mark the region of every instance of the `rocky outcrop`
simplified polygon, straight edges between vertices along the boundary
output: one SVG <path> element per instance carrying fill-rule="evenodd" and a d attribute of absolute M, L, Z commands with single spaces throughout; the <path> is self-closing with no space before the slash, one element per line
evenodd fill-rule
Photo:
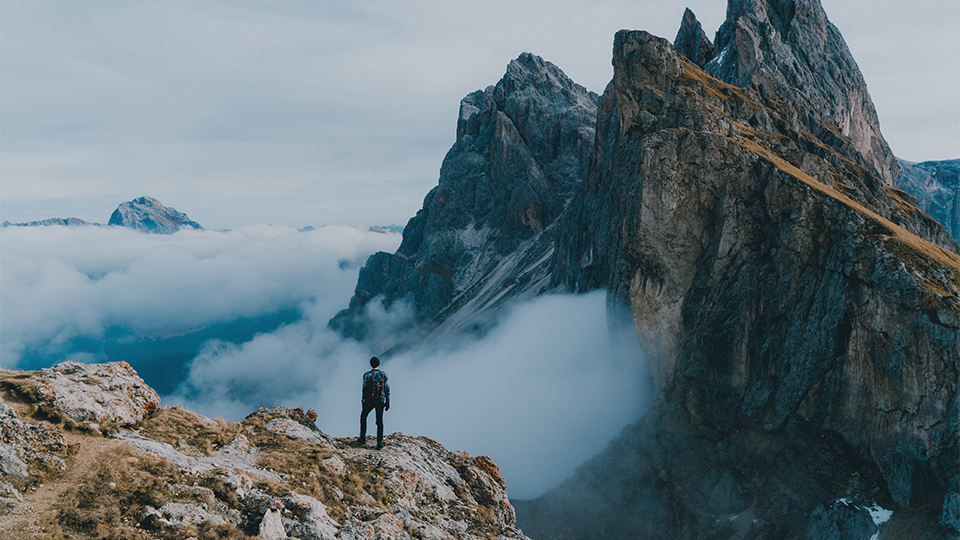
<path fill-rule="evenodd" d="M 332 438 L 316 429 L 314 411 L 280 408 L 260 409 L 239 423 L 210 419 L 179 408 L 144 408 L 144 416 L 128 425 L 115 424 L 107 437 L 68 420 L 68 412 L 77 408 L 57 403 L 57 417 L 33 383 L 50 380 L 51 372 L 17 372 L 2 370 L 0 374 L 0 465 L 0 537 L 22 538 L 42 532 L 57 537 L 87 538 L 116 537 L 134 538 L 243 537 L 359 540 L 363 539 L 526 538 L 515 526 L 515 514 L 496 466 L 488 458 L 448 451 L 431 439 L 395 434 L 386 437 L 384 450 L 356 447 L 353 439 Z M 115 364 L 107 368 L 71 363 L 57 368 L 56 387 L 68 387 L 76 402 L 99 403 L 103 395 L 117 391 L 117 373 L 105 378 L 102 371 L 127 372 L 128 366 Z M 43 490 L 54 490 L 59 496 L 38 496 Z"/>
<path fill-rule="evenodd" d="M 677 52 L 699 66 L 703 66 L 715 57 L 714 46 L 702 28 L 701 23 L 697 20 L 695 14 L 687 7 L 683 15 L 680 28 L 674 42 L 674 46 Z"/>
<path fill-rule="evenodd" d="M 839 31 L 831 24 L 818 0 L 729 0 L 726 19 L 718 31 L 715 44 L 716 57 L 701 67 L 723 81 L 739 87 L 754 85 L 792 104 L 805 124 L 817 138 L 829 145 L 835 136 L 846 137 L 887 184 L 893 185 L 900 168 L 880 131 L 878 117 L 861 73 Z"/>
<path fill-rule="evenodd" d="M 547 264 L 554 245 L 544 240 L 545 233 L 564 210 L 575 189 L 587 175 L 598 97 L 570 80 L 556 66 L 528 53 L 511 62 L 503 78 L 494 86 L 470 94 L 461 101 L 456 142 L 443 161 L 438 185 L 426 196 L 423 207 L 404 229 L 402 243 L 395 254 L 379 253 L 371 257 L 362 270 L 351 305 L 331 321 L 331 325 L 346 336 L 371 339 L 374 332 L 363 312 L 368 303 L 377 298 L 387 310 L 404 301 L 410 303 L 418 329 L 438 335 L 468 327 L 484 327 L 484 317 L 509 300 L 542 293 L 551 281 Z M 420 335 L 409 331 L 390 333 L 419 339 Z M 397 344 L 385 342 L 381 349 Z"/>
<path fill-rule="evenodd" d="M 170 234 L 185 229 L 203 229 L 199 224 L 189 219 L 187 215 L 172 208 L 166 207 L 157 200 L 150 197 L 141 197 L 131 201 L 123 203 L 114 211 L 109 220 L 108 225 L 120 226 L 153 233 Z"/>
<path fill-rule="evenodd" d="M 945 226 L 955 240 L 960 241 L 960 159 L 941 161 L 931 161 L 920 163 L 913 163 L 900 160 L 901 173 L 896 182 L 896 187 L 913 196 L 909 201 Z"/>
<path fill-rule="evenodd" d="M 830 146 L 814 136 L 793 105 L 761 84 L 741 89 L 716 79 L 678 55 L 669 43 L 644 32 L 618 32 L 614 47 L 614 80 L 602 99 L 594 170 L 573 202 L 557 265 L 572 290 L 585 290 L 601 284 L 630 306 L 659 391 L 658 403 L 646 418 L 554 492 L 518 508 L 520 522 L 534 537 L 677 538 L 831 538 L 854 530 L 869 536 L 880 526 L 869 519 L 869 507 L 896 508 L 886 528 L 902 527 L 903 520 L 919 520 L 923 534 L 947 535 L 939 522 L 940 506 L 958 490 L 958 366 L 960 362 L 960 266 L 955 244 L 938 224 L 910 204 L 908 195 L 884 184 L 850 141 L 839 136 Z M 933 515 L 915 516 L 919 508 L 934 509 Z"/>
<path fill-rule="evenodd" d="M 85 426 L 96 431 L 109 426 L 129 427 L 142 420 L 160 407 L 160 399 L 157 393 L 140 378 L 130 365 L 125 362 L 114 362 L 102 364 L 85 364 L 69 360 L 37 372 L 21 372 L 5 379 L 3 385 L 23 395 L 29 395 L 43 415 L 75 425 Z"/>

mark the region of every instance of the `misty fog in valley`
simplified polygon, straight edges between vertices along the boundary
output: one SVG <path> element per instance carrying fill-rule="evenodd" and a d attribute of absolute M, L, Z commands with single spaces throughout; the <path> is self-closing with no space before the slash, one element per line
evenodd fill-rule
<path fill-rule="evenodd" d="M 5 368 L 38 369 L 66 360 L 89 362 L 126 360 L 160 393 L 166 405 L 181 405 L 208 416 L 239 420 L 259 407 L 279 406 L 315 408 L 320 430 L 335 436 L 357 436 L 361 376 L 371 355 L 384 355 L 367 344 L 341 338 L 325 326 L 331 317 L 349 304 L 361 265 L 372 252 L 396 250 L 401 236 L 335 225 L 304 231 L 278 226 L 258 225 L 230 231 L 181 231 L 172 235 L 151 235 L 120 228 L 78 227 L 7 227 L 2 230 L 0 325 L 0 365 Z M 447 447 L 491 456 L 501 469 L 512 498 L 531 498 L 560 483 L 582 462 L 601 450 L 624 426 L 637 420 L 643 410 L 644 366 L 630 324 L 619 326 L 607 320 L 604 292 L 575 296 L 546 296 L 502 314 L 499 324 L 485 335 L 392 354 L 383 363 L 392 387 L 392 408 L 385 416 L 386 431 L 431 437 Z M 382 334 L 407 326 L 411 311 L 401 304 L 388 310 L 372 301 L 367 309 Z"/>

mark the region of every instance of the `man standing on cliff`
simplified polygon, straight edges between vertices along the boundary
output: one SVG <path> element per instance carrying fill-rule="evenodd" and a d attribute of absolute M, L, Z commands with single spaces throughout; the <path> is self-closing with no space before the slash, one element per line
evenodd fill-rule
<path fill-rule="evenodd" d="M 383 412 L 390 409 L 390 392 L 387 374 L 379 369 L 380 362 L 377 357 L 372 357 L 369 362 L 372 369 L 363 374 L 362 397 L 362 410 L 360 418 L 360 435 L 356 443 L 361 446 L 365 445 L 366 437 L 367 417 L 372 410 L 376 410 L 377 440 L 377 450 L 383 449 Z"/>

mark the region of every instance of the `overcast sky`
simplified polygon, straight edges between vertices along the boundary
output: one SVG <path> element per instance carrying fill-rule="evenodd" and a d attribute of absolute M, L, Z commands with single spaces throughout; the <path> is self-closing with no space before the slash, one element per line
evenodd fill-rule
<path fill-rule="evenodd" d="M 454 141 L 459 99 L 498 80 L 510 60 L 528 50 L 552 62 L 585 87 L 600 93 L 612 75 L 610 61 L 613 33 L 622 28 L 642 29 L 673 40 L 685 6 L 693 9 L 711 37 L 724 18 L 725 0 L 640 0 L 439 2 L 434 0 L 291 1 L 159 0 L 154 2 L 2 0 L 0 16 L 0 219 L 16 222 L 63 216 L 105 223 L 118 204 L 146 194 L 184 212 L 209 229 L 271 222 L 291 226 L 405 224 L 437 181 L 441 159 Z M 897 156 L 913 161 L 960 158 L 960 6 L 956 0 L 854 2 L 822 0 L 829 17 L 845 37 L 866 78 L 886 136 Z"/>

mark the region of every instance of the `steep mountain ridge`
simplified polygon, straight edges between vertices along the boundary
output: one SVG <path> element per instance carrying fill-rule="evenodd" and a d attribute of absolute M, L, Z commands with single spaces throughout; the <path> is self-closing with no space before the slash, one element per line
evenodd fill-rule
<path fill-rule="evenodd" d="M 947 534 L 938 523 L 941 505 L 946 516 L 957 491 L 957 368 L 960 357 L 960 257 L 929 240 L 957 249 L 944 230 L 854 160 L 848 146 L 828 147 L 810 136 L 786 102 L 767 99 L 761 89 L 728 86 L 677 55 L 671 44 L 641 31 L 617 34 L 614 49 L 615 78 L 604 97 L 600 124 L 609 126 L 595 153 L 604 157 L 570 207 L 582 213 L 558 251 L 568 253 L 559 265 L 573 289 L 596 286 L 583 273 L 605 276 L 607 288 L 631 306 L 639 338 L 650 358 L 660 397 L 653 411 L 557 490 L 518 508 L 520 523 L 533 537 L 595 538 L 698 538 L 830 538 L 826 531 L 865 523 L 858 530 L 869 536 L 877 530 L 866 515 L 873 504 L 901 510 L 886 528 L 898 528 L 920 502 L 934 496 L 938 510 L 921 528 L 936 537 Z M 833 511 L 835 500 L 851 500 L 850 509 Z M 589 216 L 612 214 L 604 223 Z"/>
<path fill-rule="evenodd" d="M 912 163 L 900 160 L 901 173 L 897 180 L 896 186 L 917 199 L 910 201 L 946 227 L 955 240 L 960 241 L 960 159 L 940 161 L 931 161 L 920 163 Z"/>
<path fill-rule="evenodd" d="M 726 19 L 717 32 L 714 58 L 701 67 L 721 80 L 739 87 L 757 85 L 761 90 L 774 93 L 791 103 L 814 134 L 821 139 L 830 139 L 829 131 L 848 139 L 888 184 L 893 184 L 899 172 L 899 165 L 880 131 L 879 120 L 862 75 L 838 29 L 831 24 L 819 0 L 729 0 Z"/>
<path fill-rule="evenodd" d="M 496 265 L 495 279 L 463 272 L 455 296 L 426 295 L 440 301 L 425 313 L 418 297 L 429 289 L 407 279 L 400 287 L 383 261 L 398 262 L 384 253 L 370 259 L 375 271 L 359 282 L 353 312 L 385 290 L 393 303 L 409 295 L 425 334 L 474 328 L 473 293 L 506 301 L 537 293 L 607 289 L 611 316 L 631 315 L 649 361 L 658 396 L 651 411 L 559 488 L 536 500 L 517 504 L 519 524 L 536 538 L 868 538 L 875 533 L 946 539 L 960 529 L 957 426 L 960 334 L 960 248 L 947 230 L 915 205 L 916 198 L 892 186 L 901 169 L 883 139 L 863 80 L 841 37 L 816 1 L 732 0 L 714 51 L 691 12 L 687 13 L 674 45 L 643 32 L 620 31 L 614 42 L 614 78 L 598 102 L 593 145 L 584 164 L 589 170 L 562 212 L 539 232 L 531 231 L 497 256 L 513 262 L 530 253 L 532 265 Z M 471 231 L 453 218 L 412 236 L 416 244 Z M 464 195 L 447 191 L 443 200 L 460 201 Z"/>
<path fill-rule="evenodd" d="M 376 253 L 362 269 L 351 305 L 332 320 L 330 325 L 349 337 L 374 339 L 364 308 L 377 297 L 388 310 L 405 301 L 412 303 L 416 328 L 392 333 L 409 341 L 420 340 L 422 333 L 432 333 L 432 339 L 467 328 L 483 328 L 490 324 L 485 318 L 505 302 L 546 292 L 551 282 L 549 263 L 553 247 L 549 230 L 587 174 L 598 96 L 575 84 L 554 65 L 526 52 L 509 64 L 503 78 L 496 84 L 462 99 L 457 127 L 457 140 L 444 159 L 438 184 L 425 198 L 423 208 L 406 224 L 401 245 L 395 254 Z M 386 340 L 379 345 L 383 349 L 403 344 Z"/>

